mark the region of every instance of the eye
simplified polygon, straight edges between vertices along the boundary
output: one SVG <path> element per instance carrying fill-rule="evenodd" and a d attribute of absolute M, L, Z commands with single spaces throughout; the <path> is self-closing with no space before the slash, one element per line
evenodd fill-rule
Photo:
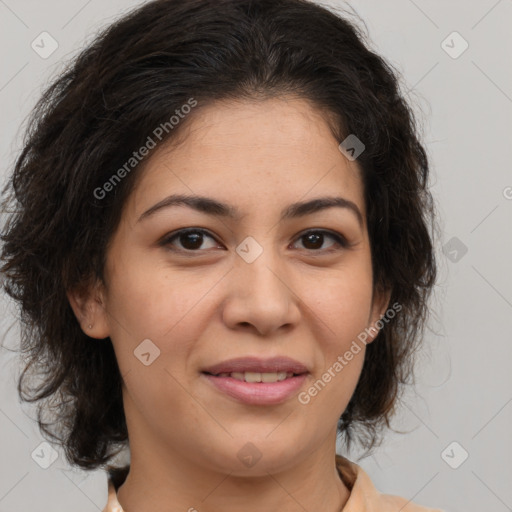
<path fill-rule="evenodd" d="M 214 237 L 205 230 L 200 228 L 186 228 L 174 232 L 163 238 L 160 244 L 179 252 L 198 252 L 220 246 Z M 299 236 L 298 240 L 303 240 L 304 249 L 315 252 L 331 252 L 335 251 L 340 247 L 345 248 L 349 245 L 347 241 L 341 234 L 325 230 L 310 230 L 303 233 Z M 328 248 L 322 247 L 327 239 L 335 240 Z M 214 243 L 209 246 L 204 247 L 205 238 L 212 240 Z"/>
<path fill-rule="evenodd" d="M 344 248 L 348 246 L 348 242 L 341 234 L 325 230 L 311 230 L 302 234 L 299 238 L 299 240 L 305 240 L 304 245 L 305 249 L 320 252 L 322 251 L 331 252 L 338 249 L 331 247 L 336 246 Z M 327 237 L 336 242 L 330 245 L 326 250 L 325 246 L 322 250 L 322 246 Z"/>
<path fill-rule="evenodd" d="M 161 245 L 166 246 L 171 246 L 175 244 L 175 241 L 182 245 L 176 249 L 171 250 L 198 252 L 198 249 L 206 249 L 214 247 L 218 245 L 217 243 L 208 247 L 202 247 L 205 237 L 215 241 L 215 239 L 205 230 L 197 228 L 189 228 L 183 229 L 166 236 L 161 242 Z"/>

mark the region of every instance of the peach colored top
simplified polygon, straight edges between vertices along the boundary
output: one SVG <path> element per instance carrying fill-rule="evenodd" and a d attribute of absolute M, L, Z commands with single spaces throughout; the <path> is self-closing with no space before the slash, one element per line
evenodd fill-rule
<path fill-rule="evenodd" d="M 336 455 L 336 464 L 340 477 L 351 492 L 348 500 L 342 512 L 444 512 L 439 509 L 434 509 L 421 506 L 413 503 L 402 497 L 383 494 L 376 489 L 367 473 L 358 465 L 339 455 Z M 114 484 L 113 478 L 108 478 L 108 502 L 102 512 L 124 512 L 121 506 L 117 500 L 116 491 L 124 479 L 122 475 Z"/>

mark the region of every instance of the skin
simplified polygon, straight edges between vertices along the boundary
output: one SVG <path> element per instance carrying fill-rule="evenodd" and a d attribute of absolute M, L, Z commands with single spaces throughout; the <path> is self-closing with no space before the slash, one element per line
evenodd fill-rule
<path fill-rule="evenodd" d="M 282 99 L 215 103 L 200 110 L 187 124 L 183 143 L 175 147 L 168 145 L 154 150 L 123 210 L 121 222 L 108 249 L 104 283 L 97 282 L 85 295 L 69 292 L 69 300 L 86 334 L 96 339 L 111 338 L 123 379 L 123 399 L 130 441 L 131 470 L 117 497 L 125 511 L 186 511 L 193 507 L 200 512 L 263 511 L 341 510 L 350 495 L 335 469 L 336 424 L 355 390 L 364 359 L 364 348 L 305 406 L 295 396 L 278 405 L 246 405 L 218 391 L 199 373 L 203 368 L 234 357 L 287 355 L 307 365 L 312 370 L 300 392 L 306 390 L 348 349 L 358 334 L 378 320 L 386 310 L 390 294 L 372 294 L 372 267 L 362 184 L 357 163 L 346 160 L 321 113 L 304 99 Z M 171 193 L 205 195 L 237 207 L 244 216 L 238 221 L 202 213 L 185 206 L 167 207 L 139 221 L 140 215 Z M 341 196 L 355 203 L 363 215 L 362 227 L 350 209 L 334 207 L 299 218 L 279 221 L 281 210 L 290 204 L 323 196 Z M 187 251 L 187 237 L 159 246 L 164 235 L 186 227 L 203 228 L 211 233 Z M 264 249 L 261 255 L 250 265 L 234 250 L 249 235 Z M 160 355 L 147 367 L 133 353 L 143 339 L 150 339 L 160 349 Z M 344 248 L 328 235 L 310 244 L 302 232 L 313 228 L 341 233 L 351 246 Z M 236 454 L 250 441 L 263 456 L 255 465 L 246 468 Z"/>

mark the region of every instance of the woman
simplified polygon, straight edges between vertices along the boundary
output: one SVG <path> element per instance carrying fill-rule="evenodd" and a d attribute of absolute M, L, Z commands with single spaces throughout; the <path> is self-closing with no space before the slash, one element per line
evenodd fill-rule
<path fill-rule="evenodd" d="M 146 4 L 106 29 L 47 90 L 34 112 L 28 140 L 16 164 L 4 203 L 16 209 L 2 238 L 6 291 L 21 303 L 26 366 L 18 386 L 23 399 L 39 402 L 39 426 L 46 435 L 63 445 L 70 463 L 86 469 L 109 470 L 109 498 L 104 511 L 196 510 L 228 512 L 232 510 L 427 511 L 403 498 L 380 494 L 360 467 L 335 452 L 337 436 L 349 447 L 354 440 L 368 450 L 376 445 L 412 369 L 412 354 L 420 342 L 436 268 L 429 226 L 435 219 L 427 186 L 429 165 L 409 108 L 399 93 L 398 77 L 383 59 L 368 50 L 356 28 L 339 16 L 306 0 L 157 0 Z M 42 374 L 40 387 L 26 391 L 23 382 L 34 372 Z M 130 465 L 116 468 L 114 456 L 129 446 Z M 54 422 L 43 419 L 51 400 Z"/>

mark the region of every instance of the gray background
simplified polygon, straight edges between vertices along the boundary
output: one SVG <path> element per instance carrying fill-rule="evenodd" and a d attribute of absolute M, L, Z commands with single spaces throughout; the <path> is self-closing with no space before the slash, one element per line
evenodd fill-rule
<path fill-rule="evenodd" d="M 509 57 L 512 53 L 512 0 L 475 1 L 407 0 L 387 1 L 370 0 L 349 2 L 366 23 L 374 50 L 388 58 L 403 75 L 403 90 L 416 106 L 432 164 L 432 189 L 436 198 L 442 232 L 437 248 L 441 272 L 432 302 L 432 317 L 418 365 L 416 389 L 409 389 L 395 419 L 394 428 L 408 432 L 404 435 L 390 433 L 373 455 L 359 461 L 380 490 L 453 512 L 512 511 L 512 377 L 509 367 L 512 360 L 512 338 L 509 327 L 512 314 L 512 275 L 509 268 L 512 254 L 512 175 L 511 171 L 512 75 Z M 102 27 L 140 2 L 123 0 L 45 0 L 0 0 L 0 48 L 1 162 L 2 182 L 21 146 L 21 126 L 45 84 Z M 100 472 L 87 473 L 69 468 L 59 450 L 57 459 L 47 470 L 40 467 L 30 455 L 41 452 L 42 438 L 33 420 L 34 410 L 18 401 L 14 383 L 19 369 L 14 354 L 4 349 L 0 354 L 0 512 L 37 511 L 101 511 L 107 496 L 106 475 Z M 45 30 L 59 43 L 54 53 L 44 60 L 30 45 Z M 6 347 L 16 348 L 18 332 L 11 313 L 2 314 L 0 326 Z M 0 297 L 2 310 L 13 308 L 5 297 Z M 329 5 L 348 6 L 332 0 Z M 465 40 L 469 46 L 460 56 Z"/>

